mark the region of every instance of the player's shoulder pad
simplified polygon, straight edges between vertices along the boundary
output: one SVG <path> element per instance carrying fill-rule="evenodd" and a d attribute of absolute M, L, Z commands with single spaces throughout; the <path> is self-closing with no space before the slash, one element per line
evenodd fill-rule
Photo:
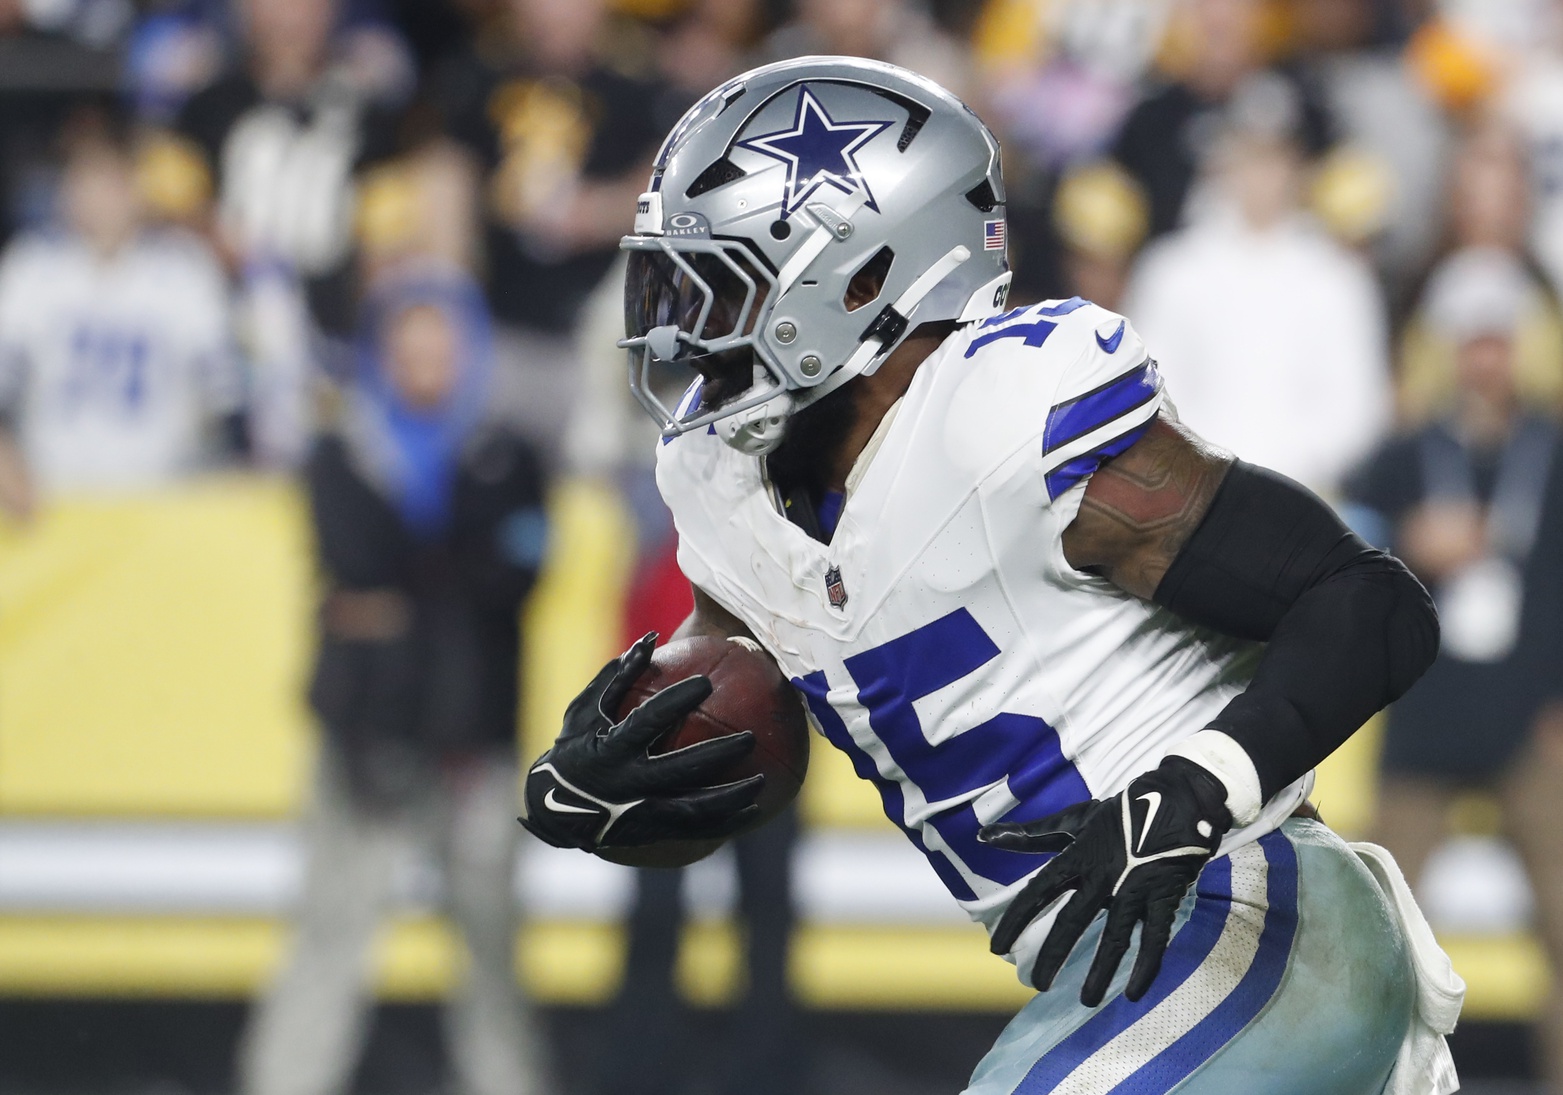
<path fill-rule="evenodd" d="M 1050 498 L 1056 498 L 1091 473 L 1104 460 L 1120 453 L 1140 437 L 1163 403 L 1161 378 L 1139 335 L 1125 317 L 1080 298 L 1044 302 L 998 315 L 967 331 L 962 355 L 966 360 L 995 371 L 1006 391 L 1024 391 L 1033 377 L 1045 383 L 1046 399 L 1025 401 L 1030 405 L 1012 409 L 1041 419 L 1041 456 Z"/>

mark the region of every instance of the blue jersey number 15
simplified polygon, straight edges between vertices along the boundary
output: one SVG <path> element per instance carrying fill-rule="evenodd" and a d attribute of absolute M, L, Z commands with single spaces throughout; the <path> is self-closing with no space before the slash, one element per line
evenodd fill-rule
<path fill-rule="evenodd" d="M 914 702 L 975 673 L 999 655 L 1000 649 L 963 607 L 880 646 L 846 658 L 844 664 L 857 690 L 856 702 L 868 710 L 869 727 L 905 780 L 885 776 L 871 755 L 851 737 L 842 718 L 826 698 L 829 687 L 822 670 L 794 680 L 828 739 L 849 755 L 859 776 L 873 782 L 880 793 L 886 813 L 925 854 L 947 887 L 958 899 L 971 900 L 976 896 L 956 865 L 1003 886 L 1022 878 L 1040 865 L 1037 857 L 1004 851 L 977 842 L 979 823 L 972 802 L 978 794 L 1004 780 L 1019 804 L 1007 814 L 1009 821 L 1039 818 L 1090 797 L 1083 779 L 1062 753 L 1057 732 L 1041 718 L 1005 712 L 934 744 L 928 738 L 913 706 Z M 936 810 L 929 823 L 946 848 L 929 848 L 919 828 L 907 826 L 902 782 L 913 784 Z"/>

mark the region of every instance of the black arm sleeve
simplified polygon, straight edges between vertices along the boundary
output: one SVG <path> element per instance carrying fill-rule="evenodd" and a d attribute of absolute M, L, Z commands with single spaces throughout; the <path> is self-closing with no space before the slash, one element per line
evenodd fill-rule
<path fill-rule="evenodd" d="M 1404 693 L 1430 665 L 1438 649 L 1438 620 L 1429 594 L 1398 559 L 1371 547 L 1347 529 L 1323 501 L 1290 479 L 1239 461 L 1232 466 L 1204 518 L 1159 585 L 1153 600 L 1191 621 L 1239 637 L 1269 642 L 1250 686 L 1230 702 L 1209 725 L 1235 739 L 1253 760 L 1266 799 L 1322 761 L 1378 710 Z"/>

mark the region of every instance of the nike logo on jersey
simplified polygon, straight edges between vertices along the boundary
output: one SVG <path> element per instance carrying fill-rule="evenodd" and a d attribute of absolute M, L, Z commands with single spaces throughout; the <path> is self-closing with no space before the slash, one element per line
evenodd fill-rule
<path fill-rule="evenodd" d="M 1125 328 L 1125 321 L 1121 320 L 1109 338 L 1104 339 L 1099 330 L 1095 334 L 1096 341 L 1103 351 L 1109 355 L 1115 353 L 1121 343 Z"/>
<path fill-rule="evenodd" d="M 1150 832 L 1155 816 L 1158 811 L 1162 796 L 1160 792 L 1154 791 L 1149 791 L 1137 797 L 1137 799 L 1148 803 L 1146 814 L 1135 849 L 1136 856 L 1143 851 L 1144 843 Z"/>
<path fill-rule="evenodd" d="M 550 788 L 545 794 L 543 801 L 545 806 L 551 810 L 561 813 L 588 814 L 595 814 L 599 812 L 595 809 L 575 806 L 560 801 L 557 797 L 557 788 Z"/>

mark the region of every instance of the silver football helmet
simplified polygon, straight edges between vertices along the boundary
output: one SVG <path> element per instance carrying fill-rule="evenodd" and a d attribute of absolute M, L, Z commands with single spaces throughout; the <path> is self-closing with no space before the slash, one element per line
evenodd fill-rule
<path fill-rule="evenodd" d="M 658 153 L 648 191 L 639 198 L 634 233 L 621 241 L 629 256 L 625 295 L 631 390 L 668 437 L 712 425 L 731 445 L 758 456 L 780 444 L 789 416 L 858 375 L 870 375 L 911 330 L 928 321 L 974 321 L 1002 310 L 1010 282 L 998 142 L 977 117 L 948 91 L 911 72 L 885 63 L 850 57 L 809 57 L 771 64 L 736 77 L 705 96 L 674 127 Z M 737 384 L 695 384 L 674 411 L 654 395 L 650 380 L 653 361 L 711 364 L 710 354 L 743 371 Z M 879 293 L 866 305 L 848 286 L 867 268 Z"/>

